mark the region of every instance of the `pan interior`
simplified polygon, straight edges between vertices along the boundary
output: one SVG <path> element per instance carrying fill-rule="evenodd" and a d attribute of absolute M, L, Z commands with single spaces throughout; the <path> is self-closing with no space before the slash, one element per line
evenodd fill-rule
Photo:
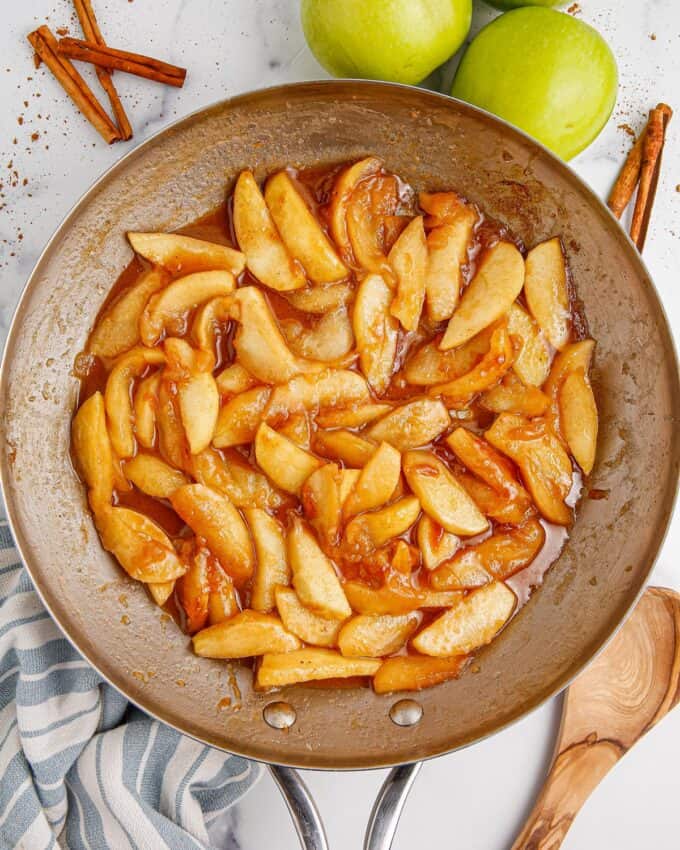
<path fill-rule="evenodd" d="M 248 757 L 305 767 L 352 768 L 382 766 L 435 755 L 475 741 L 519 717 L 560 688 L 585 664 L 621 621 L 642 588 L 664 534 L 675 492 L 680 449 L 675 427 L 680 397 L 674 352 L 663 312 L 641 261 L 614 220 L 572 172 L 535 143 L 490 116 L 452 100 L 416 89 L 374 83 L 326 82 L 281 87 L 227 101 L 180 122 L 126 157 L 89 192 L 58 232 L 36 268 L 21 302 L 7 346 L 1 393 L 4 491 L 17 541 L 39 591 L 67 635 L 104 676 L 148 712 L 205 742 Z M 250 669 L 194 657 L 187 639 L 164 614 L 150 604 L 142 587 L 125 577 L 100 546 L 69 458 L 69 427 L 78 384 L 71 370 L 105 295 L 130 258 L 125 231 L 176 229 L 218 205 L 239 171 L 250 166 L 258 178 L 288 163 L 300 167 L 355 159 L 373 153 L 421 191 L 455 187 L 491 215 L 505 221 L 528 245 L 561 234 L 597 347 L 593 380 L 601 416 L 598 461 L 589 486 L 606 492 L 606 498 L 584 499 L 570 541 L 543 586 L 500 638 L 478 657 L 477 672 L 417 695 L 425 711 L 417 727 L 398 727 L 388 717 L 396 696 L 377 696 L 368 689 L 341 690 L 295 686 L 276 696 L 253 693 Z M 287 699 L 297 710 L 297 723 L 284 732 L 264 723 L 262 709 L 274 699 Z"/>

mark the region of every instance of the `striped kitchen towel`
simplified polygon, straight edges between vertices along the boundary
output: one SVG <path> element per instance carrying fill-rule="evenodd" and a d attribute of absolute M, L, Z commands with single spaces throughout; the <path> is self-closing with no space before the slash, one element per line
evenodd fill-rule
<path fill-rule="evenodd" d="M 40 601 L 14 547 L 7 524 L 0 523 L 0 850 L 63 848 L 70 850 L 193 850 L 211 847 L 209 829 L 253 784 L 261 774 L 259 765 L 202 745 L 143 714 L 96 673 L 62 635 Z"/>

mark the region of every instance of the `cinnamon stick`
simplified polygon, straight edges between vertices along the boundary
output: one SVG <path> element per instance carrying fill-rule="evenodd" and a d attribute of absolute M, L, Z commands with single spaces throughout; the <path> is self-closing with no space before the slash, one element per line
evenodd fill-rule
<path fill-rule="evenodd" d="M 639 179 L 642 160 L 642 151 L 647 125 L 642 131 L 631 149 L 611 192 L 607 203 L 616 218 L 620 219 L 632 197 Z"/>
<path fill-rule="evenodd" d="M 125 110 L 121 101 L 109 70 L 96 66 L 96 73 L 100 83 L 108 97 L 117 123 L 120 136 L 124 140 L 129 140 L 133 136 L 132 128 Z M 90 0 L 72 0 L 86 40 L 101 45 L 106 45 L 100 29 L 93 9 Z"/>
<path fill-rule="evenodd" d="M 662 154 L 665 142 L 665 135 L 666 127 L 672 115 L 672 110 L 666 104 L 660 104 L 651 111 L 647 128 L 643 140 L 639 186 L 630 231 L 630 236 L 640 252 L 642 251 L 646 237 L 654 201 L 660 168 Z"/>
<path fill-rule="evenodd" d="M 127 52 L 91 42 L 72 38 L 64 38 L 59 41 L 58 48 L 60 55 L 73 59 L 84 61 L 109 70 L 118 70 L 176 87 L 182 87 L 186 77 L 187 70 L 144 55 Z"/>
<path fill-rule="evenodd" d="M 49 69 L 80 111 L 109 144 L 120 139 L 120 134 L 88 85 L 69 60 L 59 54 L 56 39 L 48 26 L 43 25 L 31 33 L 27 37 L 35 52 Z"/>

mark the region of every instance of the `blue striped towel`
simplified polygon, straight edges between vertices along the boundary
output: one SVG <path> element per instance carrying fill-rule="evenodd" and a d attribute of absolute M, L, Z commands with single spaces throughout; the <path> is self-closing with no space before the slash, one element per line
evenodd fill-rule
<path fill-rule="evenodd" d="M 260 766 L 202 745 L 143 714 L 97 674 L 63 636 L 43 606 L 19 558 L 6 523 L 0 522 L 0 849 L 5 850 L 59 848 L 66 850 L 193 850 L 211 847 L 209 830 L 260 776 Z"/>

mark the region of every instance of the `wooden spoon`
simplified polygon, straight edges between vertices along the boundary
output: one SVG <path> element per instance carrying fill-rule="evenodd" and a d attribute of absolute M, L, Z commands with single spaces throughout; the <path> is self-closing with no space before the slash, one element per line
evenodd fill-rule
<path fill-rule="evenodd" d="M 627 751 L 680 701 L 680 594 L 664 588 L 650 588 L 644 594 L 631 616 L 608 646 L 566 692 L 561 723 L 555 754 L 547 779 L 523 830 L 512 846 L 512 850 L 558 850 L 576 815 L 596 786 Z"/>

